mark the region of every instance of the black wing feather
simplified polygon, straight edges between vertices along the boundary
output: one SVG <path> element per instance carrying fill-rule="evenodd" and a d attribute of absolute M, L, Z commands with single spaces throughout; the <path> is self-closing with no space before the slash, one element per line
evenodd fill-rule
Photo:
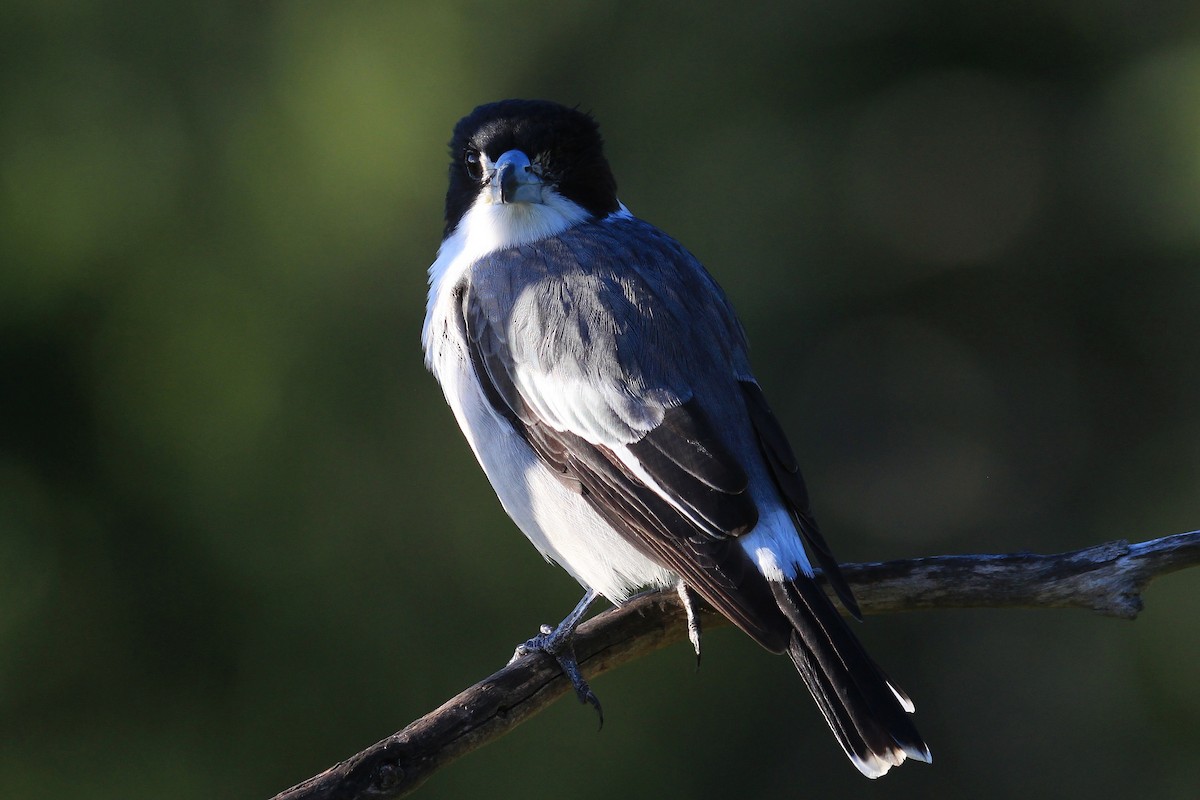
<path fill-rule="evenodd" d="M 716 437 L 706 416 L 696 400 L 692 399 L 682 405 L 667 410 L 662 423 L 628 448 L 665 491 L 696 515 L 709 529 L 717 532 L 716 539 L 728 535 L 737 536 L 750 531 L 758 522 L 758 510 L 747 491 L 749 478 Z"/>
<path fill-rule="evenodd" d="M 839 564 L 820 531 L 810 509 L 808 492 L 799 468 L 799 464 L 784 432 L 757 383 L 750 381 L 740 381 L 746 407 L 777 486 L 789 504 L 800 532 L 842 604 L 851 615 L 860 620 L 862 615 L 850 588 L 841 572 Z"/>

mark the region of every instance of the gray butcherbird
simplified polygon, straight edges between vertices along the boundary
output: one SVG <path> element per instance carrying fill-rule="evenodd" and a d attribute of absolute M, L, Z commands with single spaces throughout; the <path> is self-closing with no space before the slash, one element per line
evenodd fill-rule
<path fill-rule="evenodd" d="M 797 461 L 750 368 L 744 332 L 722 290 L 689 251 L 655 227 L 634 217 L 619 201 L 596 123 L 585 113 L 546 101 L 508 100 L 478 107 L 453 130 L 444 237 L 432 267 L 423 341 L 427 364 L 438 379 L 460 426 L 508 514 L 545 557 L 558 563 L 586 588 L 585 596 L 567 619 L 517 649 L 548 651 L 560 661 L 581 699 L 600 707 L 578 670 L 570 643 L 576 625 L 597 594 L 619 604 L 640 588 L 677 586 L 688 610 L 693 643 L 699 653 L 699 630 L 688 594 L 693 591 L 768 650 L 789 655 L 847 755 L 867 777 L 878 777 L 908 757 L 929 762 L 929 750 L 909 718 L 914 705 L 875 665 L 814 579 L 806 545 L 848 612 L 860 618 L 855 600 L 813 518 Z"/>

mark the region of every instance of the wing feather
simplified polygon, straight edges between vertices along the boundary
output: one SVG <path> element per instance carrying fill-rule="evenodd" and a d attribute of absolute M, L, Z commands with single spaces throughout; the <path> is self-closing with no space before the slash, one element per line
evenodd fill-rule
<path fill-rule="evenodd" d="M 606 270 L 604 235 L 593 230 L 590 237 L 562 235 L 530 252 L 527 247 L 496 254 L 476 264 L 458 287 L 459 325 L 486 399 L 547 465 L 643 554 L 677 573 L 705 599 L 768 649 L 781 653 L 788 645 L 789 626 L 779 616 L 770 592 L 736 539 L 756 525 L 759 511 L 749 493 L 747 473 L 726 446 L 683 376 L 692 366 L 685 351 L 698 343 L 675 341 L 668 353 L 652 352 L 644 343 L 668 341 L 667 330 L 687 330 L 687 320 L 662 318 L 663 308 L 684 310 L 686 299 L 678 296 L 664 306 L 634 265 L 657 270 L 679 269 L 679 253 L 660 252 L 668 239 L 645 238 L 645 251 L 621 253 L 620 269 Z M 692 259 L 686 268 L 703 269 Z M 660 315 L 643 313 L 651 305 Z M 627 252 L 628 240 L 616 239 Z M 726 339 L 720 347 L 737 346 Z"/>
<path fill-rule="evenodd" d="M 820 531 L 810 509 L 808 492 L 799 468 L 799 464 L 783 431 L 758 384 L 744 379 L 740 383 L 747 410 L 776 484 L 789 506 L 799 531 L 846 610 L 857 619 L 862 620 L 861 612 L 850 588 L 841 572 L 839 564 Z"/>

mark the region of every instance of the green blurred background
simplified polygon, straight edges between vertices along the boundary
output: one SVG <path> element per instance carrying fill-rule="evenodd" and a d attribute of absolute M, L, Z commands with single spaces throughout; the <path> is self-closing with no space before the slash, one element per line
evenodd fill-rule
<path fill-rule="evenodd" d="M 266 798 L 392 732 L 504 663 L 515 643 L 570 609 L 579 590 L 562 571 L 544 564 L 503 515 L 420 358 L 426 270 L 439 243 L 449 129 L 476 104 L 509 96 L 546 96 L 593 111 L 602 123 L 625 203 L 687 244 L 722 281 L 748 326 L 760 378 L 800 452 L 821 521 L 845 561 L 950 553 L 1065 550 L 1116 538 L 1147 538 L 1200 527 L 1200 5 L 1182 2 L 814 2 L 793 4 L 527 2 L 7 2 L 0 32 L 0 792 L 7 798 Z M 959 611 L 869 618 L 860 635 L 913 697 L 936 760 L 868 783 L 844 760 L 790 667 L 728 628 L 710 635 L 701 671 L 683 643 L 596 681 L 608 722 L 598 735 L 593 713 L 567 701 L 433 778 L 422 791 L 428 798 L 789 797 L 1196 797 L 1200 769 L 1200 572 L 1156 582 L 1135 624 L 1069 611 Z"/>

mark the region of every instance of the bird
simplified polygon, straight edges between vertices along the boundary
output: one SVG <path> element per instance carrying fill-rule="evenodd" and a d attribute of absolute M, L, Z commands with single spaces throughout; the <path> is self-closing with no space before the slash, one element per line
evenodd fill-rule
<path fill-rule="evenodd" d="M 700 657 L 699 598 L 769 651 L 789 656 L 849 760 L 868 778 L 879 777 L 908 758 L 931 763 L 930 751 L 910 718 L 915 705 L 872 660 L 817 581 L 818 566 L 845 611 L 861 621 L 858 605 L 814 518 L 796 456 L 751 369 L 745 332 L 723 290 L 695 256 L 663 231 L 635 216 L 621 201 L 597 123 L 591 114 L 548 100 L 509 99 L 477 106 L 453 128 L 443 238 L 431 267 L 422 341 L 426 363 L 506 512 L 542 555 L 566 570 L 586 592 L 559 626 L 545 625 L 513 655 L 543 652 L 557 659 L 581 700 L 604 712 L 576 663 L 572 642 L 575 628 L 598 596 L 619 605 L 641 590 L 674 588 L 687 612 L 688 636 Z"/>

